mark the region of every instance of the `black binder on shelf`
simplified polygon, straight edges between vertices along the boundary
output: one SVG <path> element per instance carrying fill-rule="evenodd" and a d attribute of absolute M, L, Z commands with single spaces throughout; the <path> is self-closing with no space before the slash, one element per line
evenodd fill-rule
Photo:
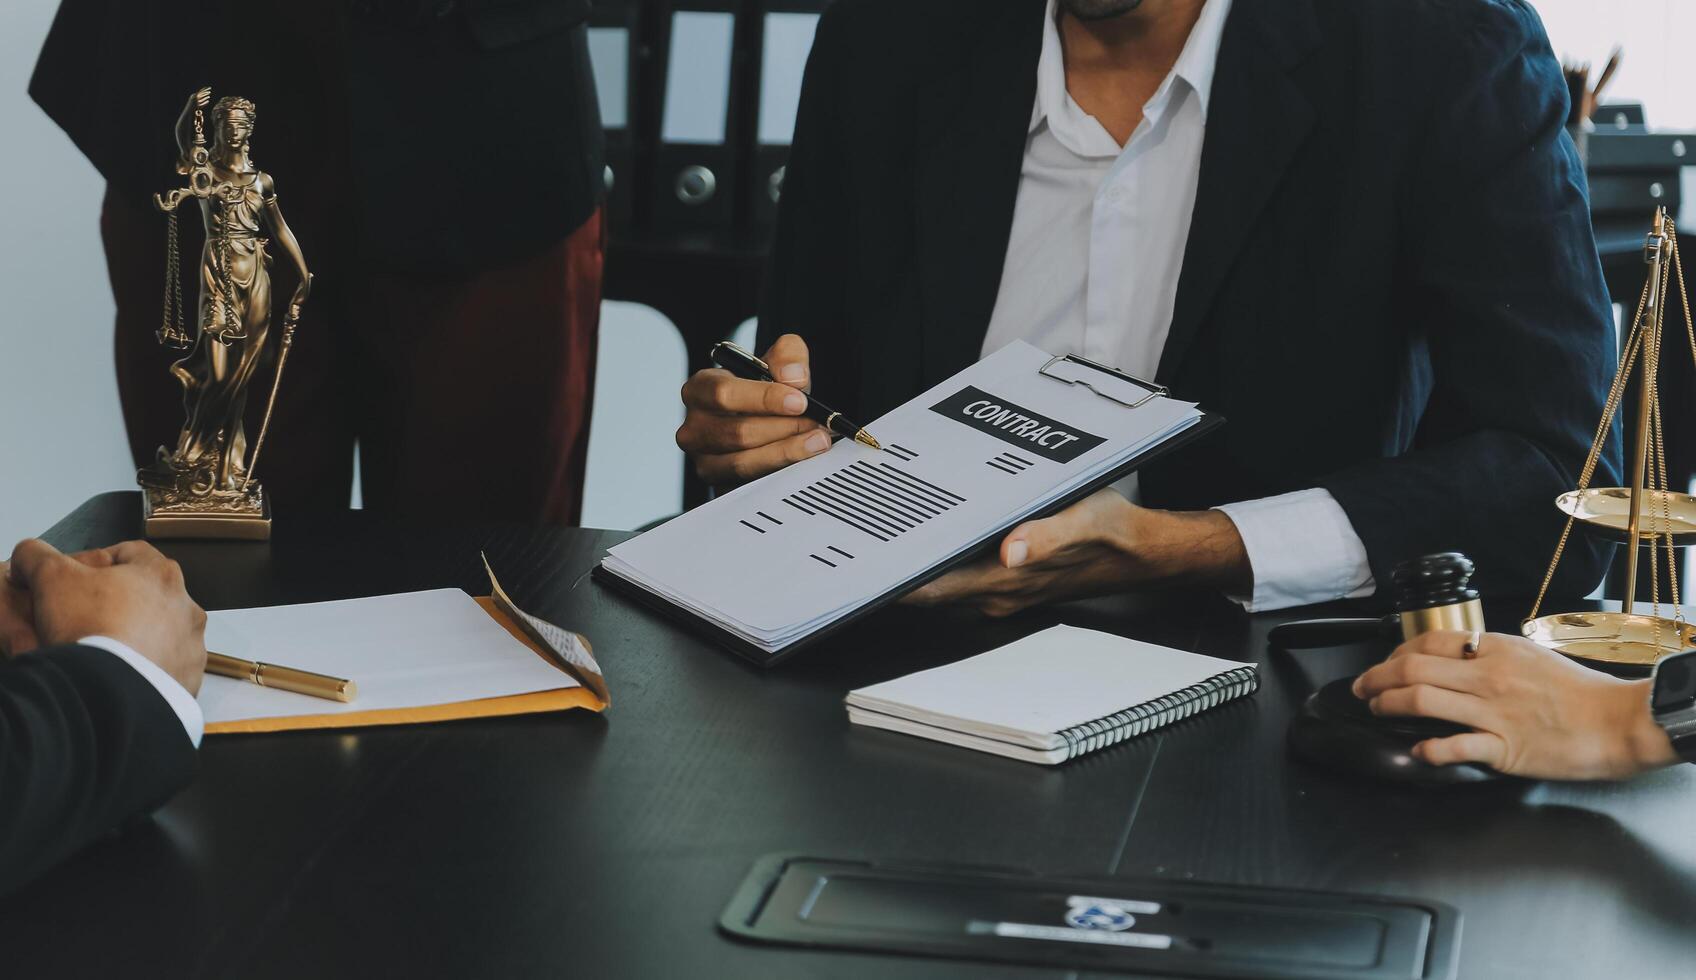
<path fill-rule="evenodd" d="M 1645 215 L 1652 214 L 1656 207 L 1664 207 L 1676 216 L 1681 198 L 1679 172 L 1676 168 L 1662 172 L 1616 172 L 1600 171 L 1593 168 L 1588 177 L 1592 217 L 1599 222 L 1622 216 L 1641 225 L 1646 223 Z"/>
<path fill-rule="evenodd" d="M 1591 214 L 1599 251 L 1605 258 L 1636 255 L 1641 249 L 1647 218 L 1659 206 L 1676 215 L 1681 204 L 1682 169 L 1696 162 L 1696 133 L 1652 131 L 1642 125 L 1640 109 L 1627 126 L 1600 125 L 1583 135 Z"/>
<path fill-rule="evenodd" d="M 1649 131 L 1640 128 L 1624 130 L 1597 129 L 1587 135 L 1587 165 L 1593 171 L 1608 172 L 1670 172 L 1696 163 L 1696 133 Z"/>
<path fill-rule="evenodd" d="M 1019 524 L 1051 515 L 1119 480 L 1142 467 L 1206 436 L 1224 424 L 1223 416 L 1202 412 L 1195 422 L 1032 511 L 1013 513 L 978 535 L 954 557 L 913 575 L 847 613 L 775 649 L 765 649 L 710 619 L 611 571 L 603 560 L 593 571 L 594 579 L 657 611 L 760 666 L 772 666 L 899 600 L 903 595 L 953 569 L 978 558 Z M 1166 388 L 1075 355 L 1052 356 L 1040 373 L 1069 385 L 1081 387 L 1133 411 L 1151 400 L 1169 396 Z"/>
<path fill-rule="evenodd" d="M 1646 117 L 1645 106 L 1641 103 L 1605 103 L 1597 107 L 1592 120 L 1598 131 L 1604 129 L 1625 130 L 1646 127 Z"/>
<path fill-rule="evenodd" d="M 655 30 L 661 55 L 658 85 L 661 94 L 650 201 L 654 230 L 663 234 L 680 231 L 728 231 L 735 225 L 737 189 L 737 147 L 744 122 L 736 107 L 739 76 L 737 3 L 732 0 L 674 0 L 658 6 L 662 20 Z"/>
<path fill-rule="evenodd" d="M 774 224 L 798 105 L 803 74 L 819 18 L 830 0 L 769 0 L 761 5 L 760 44 L 757 79 L 756 120 L 754 129 L 753 172 L 750 193 L 753 225 L 765 235 Z"/>
<path fill-rule="evenodd" d="M 634 202 L 639 191 L 635 167 L 634 133 L 639 129 L 637 90 L 642 73 L 641 4 L 636 0 L 596 0 L 588 24 L 588 41 L 605 138 L 606 162 L 604 181 L 606 190 L 605 205 L 611 233 L 621 237 L 635 224 Z"/>
<path fill-rule="evenodd" d="M 1584 135 L 1585 157 L 1593 218 L 1603 222 L 1620 217 L 1640 225 L 1656 207 L 1664 207 L 1676 214 L 1680 199 L 1680 177 L 1683 166 L 1696 162 L 1696 134 L 1652 131 L 1639 124 L 1624 128 L 1600 127 Z"/>

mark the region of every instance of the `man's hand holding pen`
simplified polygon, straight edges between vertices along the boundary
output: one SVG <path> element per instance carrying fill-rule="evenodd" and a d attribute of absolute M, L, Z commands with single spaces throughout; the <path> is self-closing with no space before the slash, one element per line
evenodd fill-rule
<path fill-rule="evenodd" d="M 808 347 L 800 337 L 789 333 L 779 338 L 763 356 L 776 382 L 746 380 L 718 367 L 696 372 L 681 389 L 687 415 L 676 436 L 677 445 L 689 455 L 699 476 L 710 485 L 728 486 L 747 482 L 828 450 L 832 435 L 817 422 L 805 416 L 811 384 Z"/>

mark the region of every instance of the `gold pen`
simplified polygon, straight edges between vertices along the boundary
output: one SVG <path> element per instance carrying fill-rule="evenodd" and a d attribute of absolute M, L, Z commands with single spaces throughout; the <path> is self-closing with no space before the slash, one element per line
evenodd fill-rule
<path fill-rule="evenodd" d="M 246 660 L 208 651 L 206 671 L 211 674 L 249 681 L 257 685 L 345 703 L 353 701 L 357 695 L 357 686 L 354 681 L 282 666 Z"/>

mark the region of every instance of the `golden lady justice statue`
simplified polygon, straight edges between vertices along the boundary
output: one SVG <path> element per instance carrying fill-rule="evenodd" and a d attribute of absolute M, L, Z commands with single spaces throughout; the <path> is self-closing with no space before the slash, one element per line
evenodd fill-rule
<path fill-rule="evenodd" d="M 212 108 L 213 144 L 206 147 L 205 114 L 211 89 L 203 88 L 191 95 L 176 125 L 179 173 L 189 176 L 189 185 L 154 197 L 156 205 L 168 215 L 168 249 L 163 324 L 157 335 L 161 344 L 189 352 L 170 369 L 183 386 L 186 419 L 173 451 L 160 446 L 156 460 L 137 474 L 145 495 L 145 526 L 148 537 L 269 538 L 270 516 L 261 486 L 253 480 L 295 328 L 313 282 L 298 244 L 282 217 L 271 177 L 255 168 L 247 146 L 255 124 L 255 104 L 240 97 L 223 97 Z M 250 386 L 265 357 L 271 333 L 271 294 L 266 228 L 297 268 L 301 280 L 290 301 L 277 351 L 275 372 L 258 437 L 249 456 L 244 416 Z M 188 199 L 198 199 L 206 232 L 200 265 L 197 334 L 184 332 L 177 231 L 177 208 Z"/>

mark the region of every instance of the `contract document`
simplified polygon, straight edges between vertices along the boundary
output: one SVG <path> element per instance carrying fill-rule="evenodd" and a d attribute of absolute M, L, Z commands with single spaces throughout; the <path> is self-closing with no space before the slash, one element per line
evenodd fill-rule
<path fill-rule="evenodd" d="M 877 451 L 847 439 L 837 442 L 829 451 L 743 486 L 610 550 L 599 571 L 661 608 L 704 626 L 738 652 L 767 664 L 882 601 L 891 600 L 948 569 L 1024 520 L 1046 515 L 1123 476 L 1141 463 L 1219 421 L 1153 385 L 1077 358 L 1058 358 L 1016 341 L 866 426 L 884 447 Z"/>

